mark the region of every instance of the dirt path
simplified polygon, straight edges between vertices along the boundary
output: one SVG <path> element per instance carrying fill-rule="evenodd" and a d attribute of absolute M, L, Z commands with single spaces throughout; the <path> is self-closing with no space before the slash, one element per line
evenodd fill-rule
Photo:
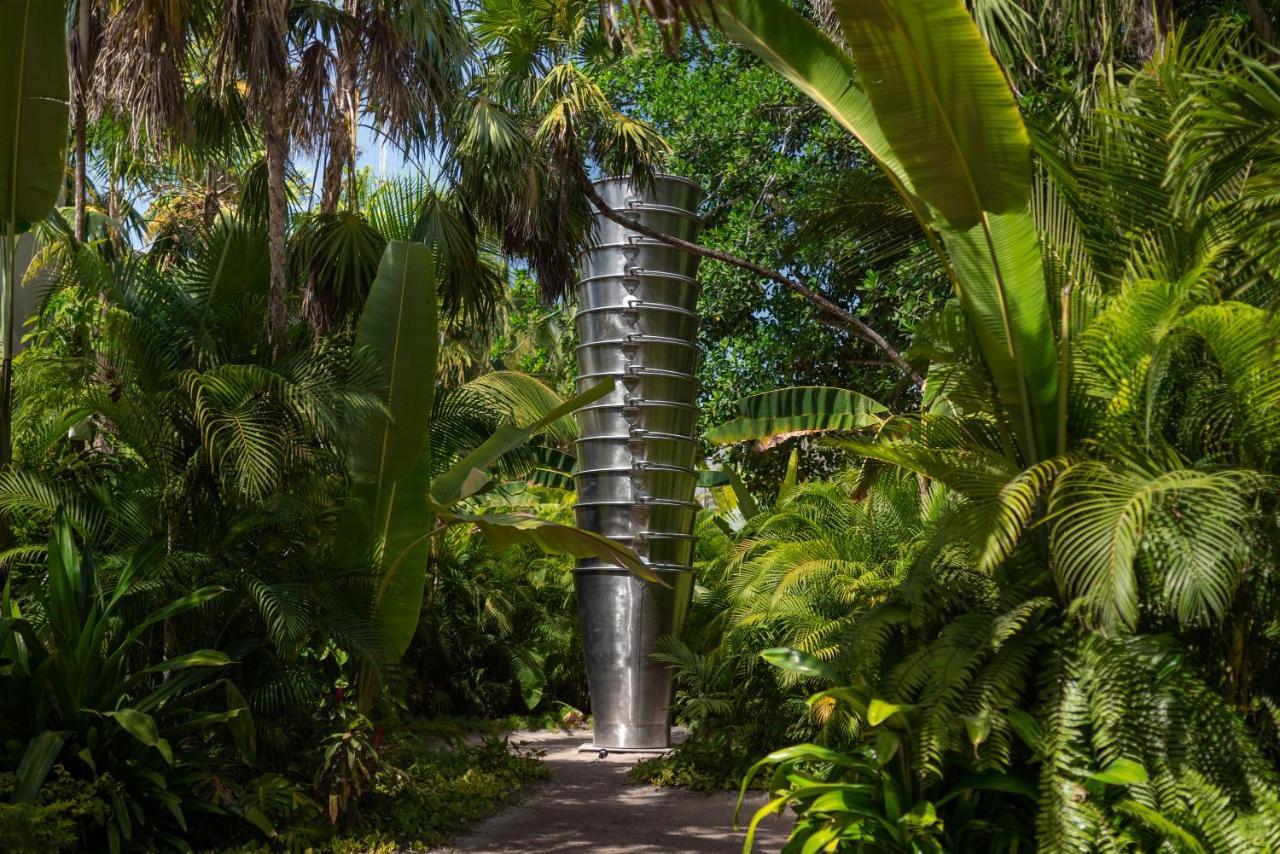
<path fill-rule="evenodd" d="M 744 834 L 731 829 L 736 794 L 726 793 L 707 795 L 674 789 L 662 789 L 629 781 L 628 770 L 640 760 L 634 755 L 611 755 L 601 761 L 595 754 L 578 752 L 578 747 L 591 738 L 588 731 L 568 735 L 559 732 L 513 733 L 512 743 L 524 743 L 545 751 L 551 780 L 526 788 L 516 800 L 439 854 L 530 854 L 534 852 L 591 852 L 595 854 L 696 854 L 703 852 L 741 852 Z M 777 854 L 785 841 L 789 827 L 783 820 L 766 821 L 757 834 L 755 851 L 761 854 Z M 764 793 L 753 793 L 743 812 L 747 820 L 764 799 Z"/>

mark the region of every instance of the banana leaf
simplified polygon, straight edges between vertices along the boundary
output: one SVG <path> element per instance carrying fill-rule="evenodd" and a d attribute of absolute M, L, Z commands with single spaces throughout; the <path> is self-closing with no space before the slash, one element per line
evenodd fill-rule
<path fill-rule="evenodd" d="M 427 565 L 432 514 L 427 498 L 430 480 L 430 454 L 428 424 L 432 408 L 438 352 L 437 265 L 433 252 L 424 245 L 395 241 L 388 244 L 357 328 L 356 344 L 379 353 L 388 373 L 384 402 L 388 416 L 366 431 L 352 453 L 353 498 L 344 521 L 343 541 L 353 560 L 371 560 L 381 573 L 372 601 L 372 614 L 392 657 L 399 658 L 407 649 L 417 625 Z"/>
<path fill-rule="evenodd" d="M 20 234 L 52 211 L 63 183 L 68 122 L 68 81 L 66 45 L 66 3 L 55 0 L 6 0 L 0 4 L 0 146 L 0 215 L 5 231 Z"/>
<path fill-rule="evenodd" d="M 851 431 L 878 425 L 889 412 L 886 406 L 862 394 L 844 389 L 825 387 L 794 387 L 750 396 L 734 403 L 740 417 L 713 428 L 705 434 L 706 441 L 716 444 L 727 444 L 758 439 L 763 450 L 795 436 L 822 432 Z"/>
<path fill-rule="evenodd" d="M 731 36 L 785 76 L 866 146 L 923 224 L 940 232 L 957 290 L 981 346 L 983 357 L 1027 465 L 1057 453 L 1059 426 L 1057 349 L 1039 249 L 1028 206 L 1031 183 L 1028 136 L 1007 83 L 962 0 L 836 0 L 834 5 L 849 46 L 848 54 L 782 0 L 738 0 L 716 5 L 715 20 Z"/>
<path fill-rule="evenodd" d="M 834 5 L 853 59 L 863 79 L 875 82 L 866 88 L 880 130 L 919 195 L 949 223 L 962 231 L 977 224 L 986 213 L 1009 213 L 1025 208 L 1030 194 L 1030 142 L 1009 86 L 962 0 L 835 0 Z"/>
<path fill-rule="evenodd" d="M 860 141 L 921 219 L 926 221 L 929 213 L 917 197 L 909 176 L 878 122 L 870 96 L 850 56 L 807 18 L 782 0 L 733 0 L 714 4 L 714 22 L 729 36 L 776 70 L 826 111 L 843 127 Z"/>

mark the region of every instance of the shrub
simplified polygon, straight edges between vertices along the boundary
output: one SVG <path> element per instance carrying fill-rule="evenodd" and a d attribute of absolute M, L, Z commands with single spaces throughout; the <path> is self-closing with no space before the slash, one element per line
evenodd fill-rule
<path fill-rule="evenodd" d="M 665 787 L 682 787 L 697 791 L 736 790 L 753 764 L 767 749 L 761 750 L 759 732 L 739 729 L 725 730 L 707 730 L 691 737 L 670 754 L 647 759 L 637 764 L 629 773 L 632 780 Z M 755 788 L 764 788 L 764 780 L 756 780 Z"/>
<path fill-rule="evenodd" d="M 466 746 L 453 750 L 435 750 L 419 753 L 399 767 L 401 772 L 380 775 L 362 813 L 368 833 L 334 843 L 336 852 L 365 851 L 377 844 L 395 841 L 398 850 L 434 847 L 489 814 L 515 791 L 529 783 L 545 779 L 548 773 L 538 754 L 510 746 L 506 740 L 492 738 L 479 745 Z M 401 745 L 399 752 L 408 752 L 407 745 Z M 391 749 L 388 755 L 395 756 L 398 751 Z"/>
<path fill-rule="evenodd" d="M 10 803 L 17 778 L 14 774 L 0 774 L 0 839 L 5 850 L 17 854 L 38 854 L 83 848 L 83 839 L 86 829 L 104 825 L 110 812 L 105 793 L 112 781 L 106 775 L 93 782 L 76 781 L 62 766 L 55 766 L 35 802 Z"/>

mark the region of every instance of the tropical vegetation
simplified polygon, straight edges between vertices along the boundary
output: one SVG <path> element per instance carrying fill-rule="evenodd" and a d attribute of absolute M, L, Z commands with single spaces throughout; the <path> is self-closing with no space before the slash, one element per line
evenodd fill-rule
<path fill-rule="evenodd" d="M 465 739 L 513 715 L 573 725 L 590 712 L 570 569 L 588 556 L 652 577 L 631 549 L 573 525 L 574 412 L 611 390 L 574 387 L 575 257 L 591 241 L 592 176 L 676 171 L 702 183 L 702 449 L 697 588 L 689 625 L 657 654 L 678 676 L 674 713 L 691 735 L 672 755 L 637 765 L 634 777 L 661 785 L 766 793 L 747 829 L 778 813 L 793 822 L 788 851 L 1280 851 L 1280 324 L 1276 321 L 1280 95 L 1273 12 L 1265 3 L 1031 3 L 946 0 L 649 0 L 631 5 L 578 0 L 198 0 L 0 2 L 0 837 L 14 850 L 423 850 L 460 832 L 546 768 L 500 739 Z"/>

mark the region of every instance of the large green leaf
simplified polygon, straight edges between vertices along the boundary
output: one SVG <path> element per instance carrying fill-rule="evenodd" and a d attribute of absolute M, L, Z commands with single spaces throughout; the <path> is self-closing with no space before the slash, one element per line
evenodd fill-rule
<path fill-rule="evenodd" d="M 596 557 L 649 580 L 657 580 L 633 550 L 599 534 L 531 516 L 516 514 L 491 514 L 475 515 L 440 512 L 441 519 L 462 524 L 472 524 L 481 532 L 497 552 L 518 544 L 533 545 L 550 554 L 567 554 L 583 558 Z"/>
<path fill-rule="evenodd" d="M 174 671 L 194 667 L 222 667 L 231 663 L 230 657 L 220 651 L 209 649 L 202 649 L 171 658 L 166 659 L 142 671 L 146 673 Z"/>
<path fill-rule="evenodd" d="M 12 222 L 20 234 L 51 211 L 62 186 L 65 169 L 64 155 L 68 123 L 68 89 L 65 21 L 66 4 L 57 0 L 4 0 L 0 5 L 0 197 L 0 215 L 6 231 Z"/>
<path fill-rule="evenodd" d="M 961 0 L 840 0 L 836 5 L 852 55 L 846 54 L 808 20 L 778 0 L 739 0 L 716 5 L 716 20 L 728 34 L 774 67 L 864 144 L 923 222 L 934 224 L 941 233 L 953 266 L 958 290 L 982 345 L 983 355 L 1019 438 L 1025 464 L 1057 453 L 1057 355 L 1038 244 L 1027 206 L 1031 184 L 1028 138 L 1009 88 Z"/>
<path fill-rule="evenodd" d="M 1029 139 L 1008 84 L 962 0 L 839 0 L 835 4 L 852 56 L 865 79 L 875 81 L 867 89 L 879 126 L 912 181 L 916 193 L 941 214 L 940 230 L 955 272 L 957 288 L 1028 465 L 1057 452 L 1057 353 L 1038 240 L 1028 206 L 1031 184 Z"/>
<path fill-rule="evenodd" d="M 941 232 L 955 271 L 960 299 L 977 339 L 989 373 L 1013 429 L 1019 437 L 1024 462 L 1027 466 L 1058 453 L 1058 363 L 1058 351 L 1045 282 L 1040 243 L 1030 211 L 1026 210 L 991 216 L 964 232 L 944 225 Z"/>
<path fill-rule="evenodd" d="M 382 357 L 387 374 L 386 406 L 389 416 L 367 432 L 353 452 L 352 473 L 355 484 L 347 528 L 348 546 L 358 545 L 361 558 L 371 559 L 381 572 L 372 603 L 373 618 L 384 636 L 389 654 L 396 659 L 407 649 L 417 625 L 427 565 L 432 514 L 427 498 L 430 479 L 430 453 L 428 430 L 434 392 L 439 343 L 435 256 L 428 247 L 394 240 L 387 247 L 357 328 L 357 346 L 370 348 Z"/>
<path fill-rule="evenodd" d="M 985 213 L 1012 213 L 1026 207 L 1030 190 L 1030 142 L 1007 81 L 962 0 L 834 0 L 850 52 L 862 76 L 881 131 L 912 182 L 916 193 L 958 229 L 976 226 Z"/>
<path fill-rule="evenodd" d="M 577 464 L 577 459 L 554 448 L 541 446 L 531 448 L 535 467 L 528 477 L 530 483 L 539 486 L 570 491 L 574 489 L 572 476 Z"/>
<path fill-rule="evenodd" d="M 759 507 L 754 497 L 746 487 L 737 471 L 730 466 L 720 469 L 699 471 L 698 487 L 708 489 L 711 493 L 718 511 L 714 517 L 714 523 L 727 533 L 741 531 L 748 521 L 759 513 Z"/>
<path fill-rule="evenodd" d="M 436 288 L 437 263 L 433 251 L 422 244 L 393 241 L 388 244 L 358 324 L 356 344 L 379 353 L 386 370 L 387 387 L 384 402 L 391 417 L 366 432 L 353 450 L 351 469 L 356 482 L 380 485 L 380 492 L 389 493 L 395 480 L 409 471 L 418 461 L 426 445 L 435 384 L 435 371 L 438 354 L 438 322 Z"/>
<path fill-rule="evenodd" d="M 858 392 L 828 387 L 793 387 L 751 396 L 735 402 L 739 417 L 716 427 L 704 434 L 707 441 L 716 444 L 726 444 L 750 440 L 760 440 L 762 447 L 769 447 L 793 436 L 822 432 L 855 430 L 879 424 L 888 411 L 884 405 Z"/>
<path fill-rule="evenodd" d="M 714 21 L 726 34 L 758 56 L 824 109 L 842 126 L 859 140 L 922 217 L 928 216 L 917 200 L 907 172 L 879 124 L 872 102 L 851 58 L 813 23 L 782 0 L 733 0 L 714 4 Z"/>
<path fill-rule="evenodd" d="M 1148 782 L 1149 777 L 1148 773 L 1142 764 L 1134 760 L 1122 757 L 1115 760 L 1102 770 L 1088 774 L 1090 778 L 1110 785 L 1130 785 Z"/>
<path fill-rule="evenodd" d="M 154 719 L 150 715 L 132 708 L 124 708 L 114 711 L 105 712 L 105 716 L 114 719 L 123 729 L 140 742 L 150 747 L 157 749 L 168 763 L 173 764 L 173 753 L 170 745 L 160 734 L 159 729 Z"/>
<path fill-rule="evenodd" d="M 447 507 L 480 491 L 490 480 L 484 470 L 508 452 L 521 445 L 532 437 L 546 432 L 549 427 L 575 411 L 588 405 L 613 391 L 615 387 L 614 380 L 605 380 L 583 393 L 565 402 L 526 427 L 507 424 L 502 426 L 487 440 L 448 470 L 435 478 L 430 487 L 432 501 L 442 506 Z"/>
<path fill-rule="evenodd" d="M 505 412 L 517 423 L 541 419 L 543 414 L 559 407 L 565 400 L 542 380 L 524 373 L 502 370 L 485 374 L 467 383 L 465 389 L 478 393 L 497 408 Z M 556 441 L 570 443 L 579 436 L 577 425 L 571 413 L 567 413 L 562 417 L 546 425 L 546 434 Z"/>
<path fill-rule="evenodd" d="M 29 803 L 34 802 L 38 793 L 62 748 L 66 740 L 68 732 L 44 731 L 31 739 L 18 764 L 11 800 L 15 803 Z"/>
<path fill-rule="evenodd" d="M 424 452 L 414 467 L 403 476 L 387 485 L 386 496 L 378 505 L 379 509 L 368 535 L 371 556 L 380 576 L 373 598 L 372 613 L 387 645 L 387 654 L 398 659 L 407 650 L 418 624 L 430 551 L 430 533 L 434 518 L 427 497 L 430 483 L 428 456 Z"/>
<path fill-rule="evenodd" d="M 764 650 L 760 656 L 777 667 L 808 677 L 818 677 L 838 685 L 845 681 L 843 676 L 832 666 L 808 653 L 791 648 L 780 647 Z"/>

